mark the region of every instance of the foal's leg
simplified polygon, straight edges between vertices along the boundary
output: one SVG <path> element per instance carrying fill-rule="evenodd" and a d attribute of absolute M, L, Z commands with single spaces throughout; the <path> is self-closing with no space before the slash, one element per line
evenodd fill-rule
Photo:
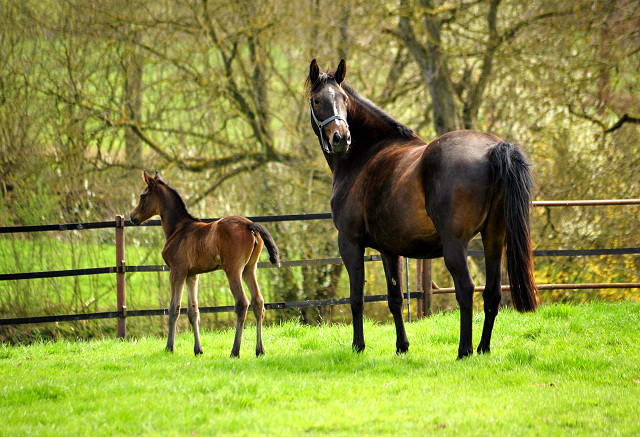
<path fill-rule="evenodd" d="M 338 240 L 340 253 L 349 275 L 350 285 L 350 300 L 353 319 L 352 323 L 354 332 L 352 346 L 355 351 L 360 352 L 365 349 L 365 344 L 363 328 L 364 290 L 364 247 L 354 245 L 347 240 L 348 239 L 339 233 Z"/>
<path fill-rule="evenodd" d="M 249 304 L 242 285 L 240 269 L 234 269 L 233 271 L 225 272 L 227 275 L 231 291 L 235 301 L 234 311 L 236 315 L 236 329 L 234 342 L 231 354 L 232 357 L 239 357 L 241 343 L 244 325 Z"/>
<path fill-rule="evenodd" d="M 251 296 L 251 304 L 256 320 L 256 330 L 257 334 L 256 345 L 256 356 L 259 356 L 265 353 L 262 336 L 262 324 L 265 313 L 263 296 L 261 295 L 256 278 L 256 262 L 252 263 L 251 262 L 244 267 L 243 276 L 243 280 L 249 289 Z"/>
<path fill-rule="evenodd" d="M 402 262 L 400 256 L 381 253 L 386 276 L 388 295 L 388 305 L 394 319 L 396 330 L 396 353 L 403 353 L 407 351 L 409 347 L 409 342 L 406 334 L 403 317 L 403 311 L 402 274 Z"/>
<path fill-rule="evenodd" d="M 180 307 L 186 274 L 182 272 L 171 271 L 170 275 L 171 291 L 171 298 L 169 310 L 169 328 L 168 339 L 166 347 L 166 351 L 173 352 L 176 332 L 176 323 L 180 313 Z"/>
<path fill-rule="evenodd" d="M 200 320 L 200 316 L 198 304 L 198 275 L 197 275 L 187 277 L 186 281 L 188 296 L 188 315 L 194 334 L 194 351 L 195 355 L 202 354 L 203 352 L 200 340 L 199 330 Z"/>
<path fill-rule="evenodd" d="M 467 242 L 460 240 L 443 241 L 443 253 L 445 264 L 454 280 L 456 298 L 460 308 L 460 339 L 458 355 L 459 359 L 473 354 L 472 333 L 472 321 L 473 301 L 474 285 L 468 268 L 467 259 Z"/>

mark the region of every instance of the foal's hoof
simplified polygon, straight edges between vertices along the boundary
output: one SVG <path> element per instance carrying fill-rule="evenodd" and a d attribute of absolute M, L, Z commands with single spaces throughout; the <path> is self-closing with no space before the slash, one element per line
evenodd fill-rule
<path fill-rule="evenodd" d="M 354 344 L 352 346 L 353 351 L 357 353 L 360 353 L 364 351 L 365 349 L 365 344 L 360 345 Z"/>
<path fill-rule="evenodd" d="M 256 357 L 260 357 L 260 356 L 265 354 L 264 350 L 256 350 Z"/>
<path fill-rule="evenodd" d="M 203 350 L 200 348 L 201 349 L 195 348 L 194 351 L 195 356 L 201 355 L 203 354 Z"/>

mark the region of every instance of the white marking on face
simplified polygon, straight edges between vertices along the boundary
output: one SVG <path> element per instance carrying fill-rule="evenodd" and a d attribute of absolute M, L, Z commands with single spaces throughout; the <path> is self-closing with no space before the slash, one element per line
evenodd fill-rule
<path fill-rule="evenodd" d="M 332 96 L 334 111 L 334 115 L 339 115 L 336 104 L 337 105 L 335 92 L 333 88 L 329 86 L 328 90 L 331 96 Z"/>

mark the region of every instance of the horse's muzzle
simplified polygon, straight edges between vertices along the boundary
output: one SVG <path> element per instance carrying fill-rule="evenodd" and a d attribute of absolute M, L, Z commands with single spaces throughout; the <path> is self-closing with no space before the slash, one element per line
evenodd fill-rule
<path fill-rule="evenodd" d="M 135 217 L 130 214 L 130 219 L 131 223 L 137 226 L 139 226 L 141 224 L 139 220 Z"/>
<path fill-rule="evenodd" d="M 331 143 L 332 153 L 337 154 L 344 154 L 348 149 L 351 143 L 351 137 L 350 133 L 347 129 L 344 133 L 342 133 L 335 131 L 331 139 Z"/>

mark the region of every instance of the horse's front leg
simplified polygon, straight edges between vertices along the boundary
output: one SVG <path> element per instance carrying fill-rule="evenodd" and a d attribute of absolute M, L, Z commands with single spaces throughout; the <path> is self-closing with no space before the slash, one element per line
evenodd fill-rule
<path fill-rule="evenodd" d="M 403 317 L 403 309 L 402 274 L 402 259 L 400 256 L 381 253 L 386 278 L 388 294 L 388 305 L 394 319 L 397 337 L 396 344 L 396 353 L 403 353 L 407 351 L 409 347 L 409 342 L 406 334 Z"/>
<path fill-rule="evenodd" d="M 365 348 L 365 344 L 363 328 L 364 292 L 364 247 L 355 245 L 348 241 L 344 234 L 339 234 L 338 240 L 340 253 L 349 275 L 350 285 L 350 301 L 353 321 L 352 321 L 354 333 L 352 346 L 355 351 L 362 352 Z"/>
<path fill-rule="evenodd" d="M 171 299 L 169 309 L 169 330 L 166 351 L 173 352 L 174 350 L 175 337 L 176 333 L 176 326 L 177 320 L 180 314 L 180 308 L 183 291 L 186 277 L 186 273 L 171 270 L 170 274 L 171 292 Z"/>
<path fill-rule="evenodd" d="M 187 277 L 186 281 L 188 297 L 188 309 L 187 313 L 194 333 L 194 352 L 196 356 L 203 353 L 199 333 L 200 317 L 198 303 L 198 274 L 193 276 Z"/>

